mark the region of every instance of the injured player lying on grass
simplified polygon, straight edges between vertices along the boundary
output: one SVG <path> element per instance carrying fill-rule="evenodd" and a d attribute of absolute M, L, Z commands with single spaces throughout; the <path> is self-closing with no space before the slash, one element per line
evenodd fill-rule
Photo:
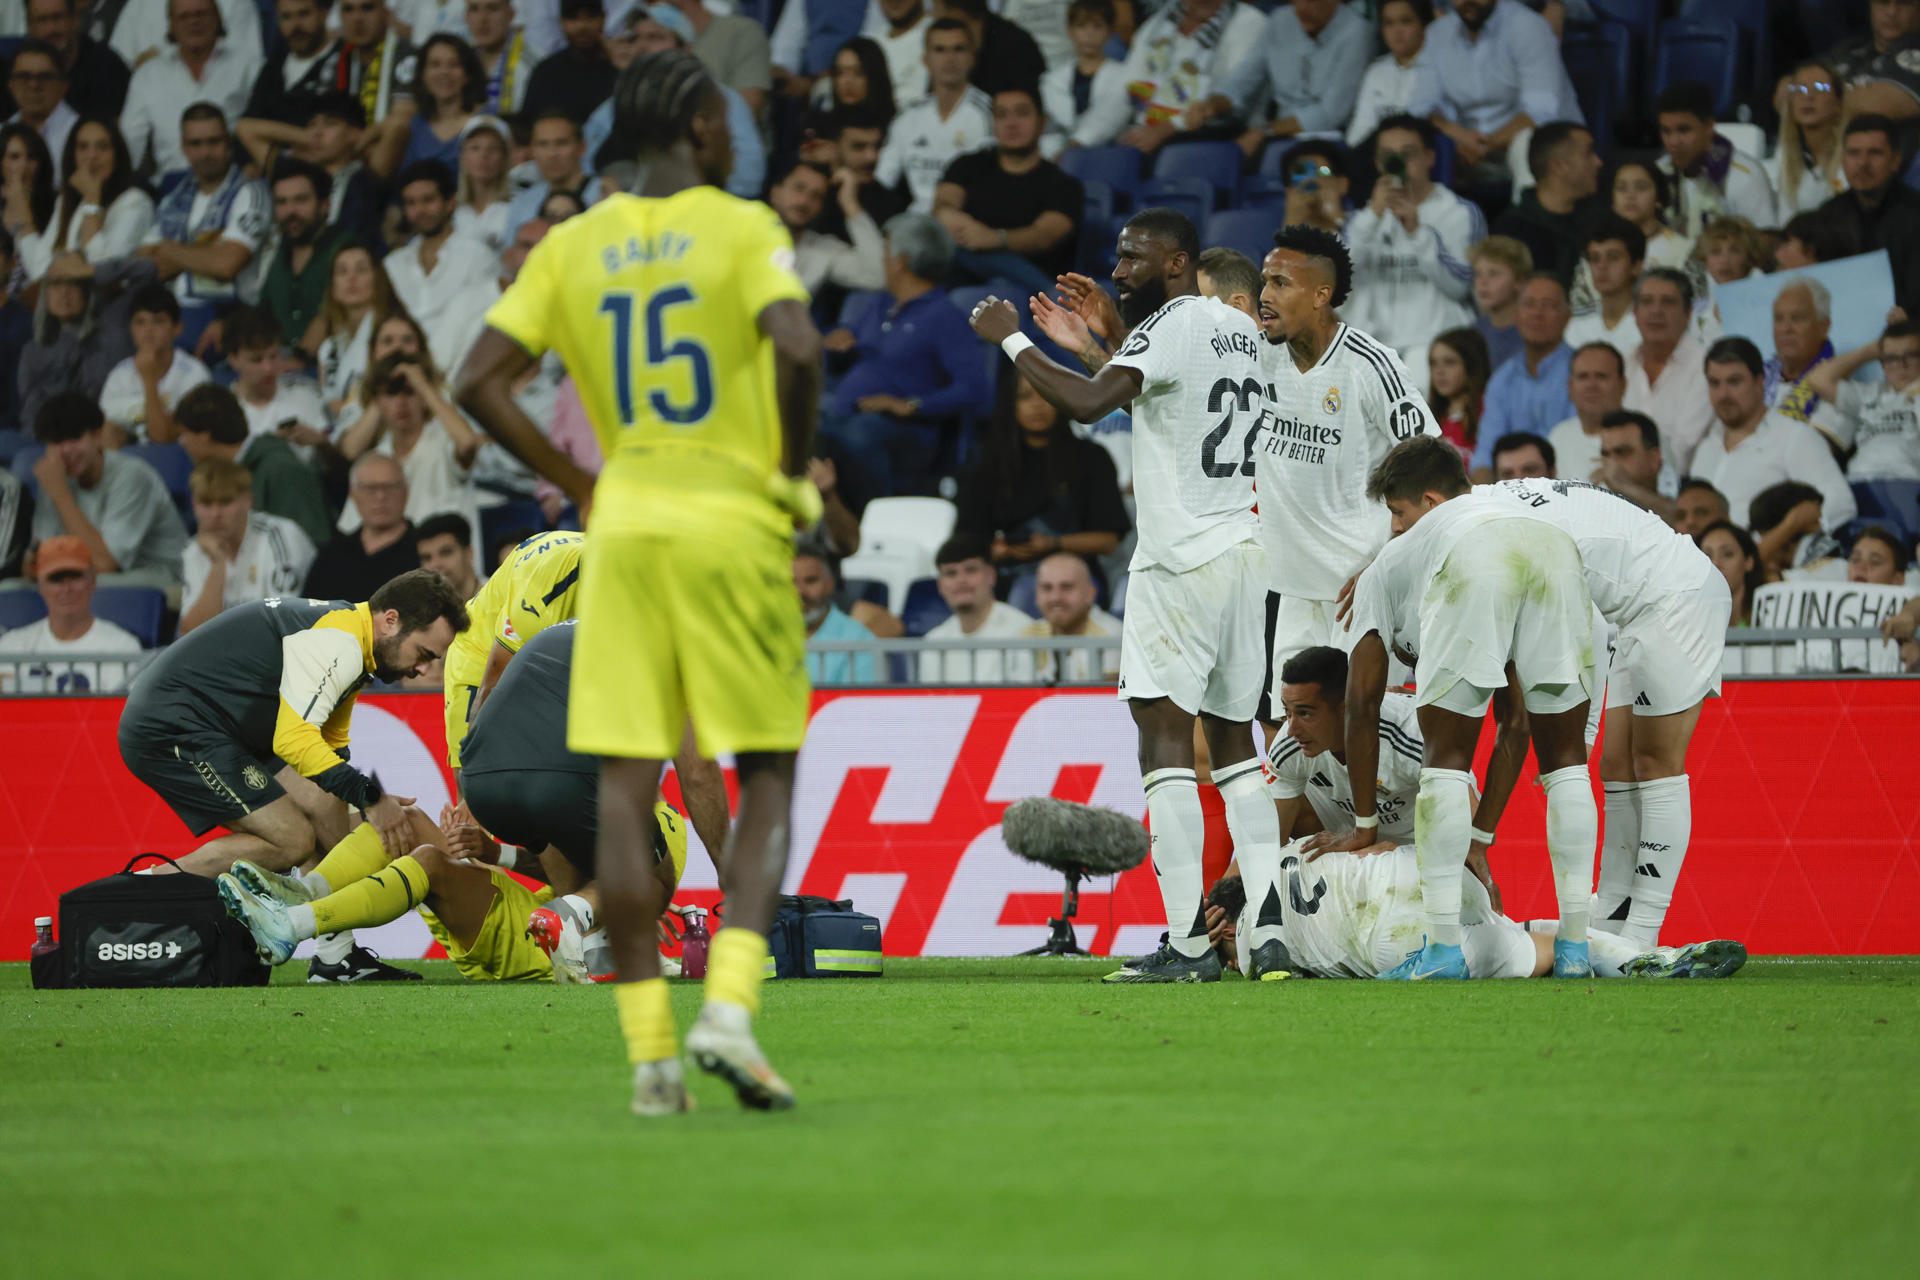
<path fill-rule="evenodd" d="M 1334 978 L 1376 978 L 1420 951 L 1427 927 L 1418 860 L 1412 845 L 1392 846 L 1379 852 L 1310 854 L 1301 841 L 1284 849 L 1281 864 L 1288 882 L 1277 930 L 1295 975 Z M 1553 975 L 1555 921 L 1534 922 L 1538 933 L 1496 911 L 1479 879 L 1466 877 L 1462 886 L 1462 949 L 1473 978 L 1524 978 Z M 1725 978 L 1744 966 L 1747 949 L 1737 941 L 1717 940 L 1677 947 L 1646 947 L 1600 929 L 1589 930 L 1593 977 Z M 1237 866 L 1230 866 L 1205 899 L 1209 937 L 1224 967 L 1246 973 L 1250 960 L 1246 941 L 1254 922 Z"/>
<path fill-rule="evenodd" d="M 249 928 L 261 957 L 274 966 L 286 962 L 300 942 L 334 929 L 376 927 L 417 910 L 463 975 L 473 980 L 587 982 L 613 973 L 602 929 L 597 925 L 598 889 L 556 846 L 545 847 L 534 861 L 517 863 L 514 870 L 545 885 L 532 890 L 499 867 L 501 847 L 461 811 L 447 809 L 438 827 L 414 807 L 407 812 L 417 844 L 413 852 L 336 891 L 327 892 L 325 874 L 282 875 L 242 860 L 216 882 L 230 914 Z M 655 873 L 671 896 L 686 865 L 686 822 L 674 808 L 660 802 L 655 808 Z"/>

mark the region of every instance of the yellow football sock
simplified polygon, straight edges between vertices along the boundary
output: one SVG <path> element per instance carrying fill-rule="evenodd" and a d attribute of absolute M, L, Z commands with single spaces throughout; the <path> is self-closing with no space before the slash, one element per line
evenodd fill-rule
<path fill-rule="evenodd" d="M 389 859 L 380 836 L 369 823 L 362 823 L 331 849 L 311 874 L 323 877 L 331 892 L 337 892 L 381 869 L 388 864 Z"/>
<path fill-rule="evenodd" d="M 757 1017 L 760 1009 L 760 990 L 765 974 L 769 953 L 765 936 L 740 928 L 723 928 L 714 937 L 710 946 L 708 972 L 705 981 L 705 998 L 735 1004 Z"/>
<path fill-rule="evenodd" d="M 626 1042 L 630 1063 L 636 1064 L 674 1058 L 678 1052 L 676 1031 L 670 1004 L 669 989 L 665 978 L 658 978 L 615 984 L 614 993 L 621 1029 Z"/>
<path fill-rule="evenodd" d="M 428 892 L 428 875 L 423 866 L 411 856 L 403 856 L 386 867 L 310 904 L 318 934 L 374 926 L 392 921 L 423 902 Z"/>

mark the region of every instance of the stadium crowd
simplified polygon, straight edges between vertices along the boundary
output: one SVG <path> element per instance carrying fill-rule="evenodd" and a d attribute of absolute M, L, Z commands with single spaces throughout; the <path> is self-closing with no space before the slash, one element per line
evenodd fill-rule
<path fill-rule="evenodd" d="M 1113 652 L 933 651 L 891 673 L 868 653 L 811 653 L 818 683 L 1090 680 L 1114 675 L 1134 523 L 1129 417 L 1070 422 L 966 327 L 980 297 L 1046 294 L 1062 275 L 1104 279 L 1129 209 L 1171 204 L 1203 228 L 1202 287 L 1253 312 L 1274 230 L 1305 223 L 1340 235 L 1354 259 L 1347 319 L 1399 353 L 1476 479 L 1559 476 L 1614 488 L 1695 538 L 1728 578 L 1740 626 L 1764 583 L 1805 579 L 1908 584 L 1920 511 L 1920 197 L 1905 179 L 1920 114 L 1920 2 L 1873 0 L 1857 26 L 1835 5 L 1772 5 L 1777 22 L 1742 34 L 1711 5 L 1668 2 L 1654 31 L 1619 26 L 1605 0 L 1298 0 L 1279 6 L 1218 0 L 658 0 L 0 0 L 7 58 L 0 142 L 0 594 L 0 659 L 82 653 L 88 662 L 0 667 L 0 692 L 117 690 L 127 670 L 100 655 L 158 645 L 240 603 L 283 594 L 358 601 L 407 568 L 435 567 L 468 599 L 528 535 L 578 525 L 575 510 L 470 422 L 449 388 L 490 307 L 549 229 L 636 180 L 610 101 L 617 72 L 642 53 L 689 48 L 725 87 L 735 195 L 765 200 L 790 232 L 828 354 L 814 479 L 826 513 L 795 556 L 794 583 L 813 639 L 1115 637 Z M 1885 250 L 1895 307 L 1873 342 L 1836 350 L 1833 293 L 1805 267 Z M 600 449 L 566 368 L 550 353 L 515 390 L 520 406 L 576 464 L 597 470 Z M 1722 325 L 1718 289 L 1776 271 L 1770 355 Z M 1625 94 L 1595 88 L 1593 48 L 1637 41 Z M 1888 624 L 1917 666 L 1913 607 Z"/>

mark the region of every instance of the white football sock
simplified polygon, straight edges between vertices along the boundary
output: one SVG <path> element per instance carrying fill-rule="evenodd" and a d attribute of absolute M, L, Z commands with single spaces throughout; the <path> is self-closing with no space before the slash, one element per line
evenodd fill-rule
<path fill-rule="evenodd" d="M 327 879 L 316 870 L 303 871 L 295 867 L 287 873 L 308 888 L 315 898 L 327 896 L 336 891 Z"/>
<path fill-rule="evenodd" d="M 1649 950 L 1617 934 L 1594 928 L 1587 935 L 1591 965 L 1597 977 L 1624 977 L 1626 963 Z"/>
<path fill-rule="evenodd" d="M 1546 793 L 1546 837 L 1560 913 L 1557 940 L 1575 943 L 1587 940 L 1593 895 L 1595 851 L 1599 833 L 1599 814 L 1593 798 L 1587 766 L 1577 764 L 1545 774 L 1540 778 Z"/>
<path fill-rule="evenodd" d="M 1199 800 L 1195 771 L 1190 768 L 1166 768 L 1149 772 L 1142 779 L 1147 798 L 1150 832 L 1150 855 L 1167 915 L 1169 942 L 1179 954 L 1191 958 L 1202 955 L 1209 947 L 1204 918 L 1202 872 L 1204 837 L 1204 817 Z"/>
<path fill-rule="evenodd" d="M 1462 877 L 1471 843 L 1473 776 L 1465 771 L 1422 768 L 1415 812 L 1417 862 L 1428 923 L 1428 943 L 1441 945 L 1461 946 Z"/>
<path fill-rule="evenodd" d="M 355 945 L 354 933 L 350 930 L 317 935 L 316 939 L 316 956 L 325 964 L 338 964 L 344 962 Z"/>
<path fill-rule="evenodd" d="M 1603 782 L 1605 810 L 1604 832 L 1592 918 L 1594 924 L 1612 921 L 1625 905 L 1633 889 L 1633 870 L 1637 859 L 1641 819 L 1638 800 L 1638 782 Z"/>
<path fill-rule="evenodd" d="M 289 908 L 289 915 L 297 941 L 316 937 L 317 927 L 314 911 L 311 904 L 302 904 Z M 329 938 L 340 936 L 329 934 Z"/>
<path fill-rule="evenodd" d="M 1690 778 L 1684 774 L 1639 783 L 1640 818 L 1637 862 L 1632 883 L 1632 899 L 1627 923 L 1621 931 L 1628 939 L 1649 948 L 1656 944 L 1690 842 L 1691 822 Z"/>
<path fill-rule="evenodd" d="M 1280 840 L 1276 809 L 1266 787 L 1260 759 L 1252 758 L 1216 771 L 1212 775 L 1224 802 L 1225 816 L 1254 922 L 1250 945 L 1256 947 L 1278 935 L 1279 923 Z"/>

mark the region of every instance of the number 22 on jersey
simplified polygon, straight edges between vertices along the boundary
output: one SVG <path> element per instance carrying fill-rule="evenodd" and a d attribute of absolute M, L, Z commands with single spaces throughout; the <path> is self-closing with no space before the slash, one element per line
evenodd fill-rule
<path fill-rule="evenodd" d="M 1218 423 L 1202 440 L 1201 465 L 1203 473 L 1210 478 L 1223 479 L 1241 475 L 1254 475 L 1254 452 L 1260 429 L 1266 417 L 1263 385 L 1252 378 L 1241 381 L 1223 377 L 1214 383 L 1208 396 L 1207 413 L 1224 413 Z M 1244 436 L 1242 457 L 1237 461 L 1230 455 L 1223 461 L 1219 456 L 1220 448 L 1232 432 L 1237 418 L 1252 415 Z"/>
<path fill-rule="evenodd" d="M 707 418 L 714 406 L 713 362 L 705 346 L 693 337 L 668 338 L 669 311 L 697 300 L 687 285 L 676 285 L 653 294 L 644 307 L 640 370 L 635 369 L 636 343 L 634 329 L 635 294 L 629 291 L 610 292 L 603 297 L 599 311 L 611 318 L 611 335 L 617 408 L 623 428 L 635 425 L 636 401 L 644 389 L 647 408 L 663 422 L 684 427 L 697 426 Z"/>

